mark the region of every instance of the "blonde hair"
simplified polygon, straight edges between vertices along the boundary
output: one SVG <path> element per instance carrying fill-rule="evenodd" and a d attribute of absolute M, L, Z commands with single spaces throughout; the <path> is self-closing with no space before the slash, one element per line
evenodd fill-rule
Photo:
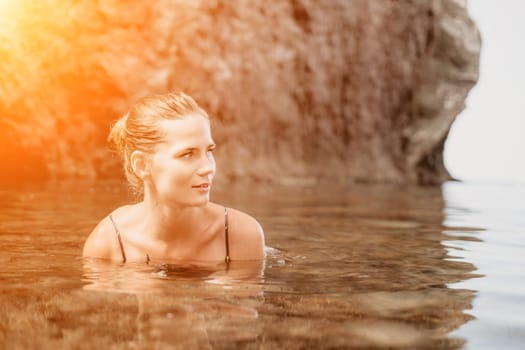
<path fill-rule="evenodd" d="M 146 153 L 153 153 L 156 145 L 161 142 L 163 136 L 159 125 L 162 120 L 178 119 L 190 114 L 196 113 L 208 118 L 207 113 L 197 104 L 193 98 L 181 92 L 176 93 L 173 92 L 161 95 L 154 95 L 143 99 L 134 104 L 127 113 L 116 122 L 113 126 L 108 137 L 108 141 L 112 144 L 119 154 L 123 161 L 124 171 L 129 184 L 139 193 L 143 192 L 143 181 L 134 171 L 130 161 L 131 155 L 135 150 L 142 151 Z"/>

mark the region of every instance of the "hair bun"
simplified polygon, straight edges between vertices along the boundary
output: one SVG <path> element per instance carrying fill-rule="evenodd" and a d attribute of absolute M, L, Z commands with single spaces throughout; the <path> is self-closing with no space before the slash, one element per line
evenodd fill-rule
<path fill-rule="evenodd" d="M 116 150 L 120 153 L 124 151 L 125 146 L 125 142 L 126 125 L 128 118 L 128 114 L 126 114 L 118 120 L 112 127 L 108 137 L 108 140 Z"/>

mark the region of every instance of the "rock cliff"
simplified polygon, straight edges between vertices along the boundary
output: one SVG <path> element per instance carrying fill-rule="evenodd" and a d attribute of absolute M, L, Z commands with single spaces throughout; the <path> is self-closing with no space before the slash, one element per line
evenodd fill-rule
<path fill-rule="evenodd" d="M 320 0 L 246 1 L 242 0 L 160 1 L 34 1 L 24 0 L 0 6 L 0 162 L 2 179 L 82 177 L 101 178 L 121 175 L 118 159 L 108 151 L 105 139 L 111 123 L 137 98 L 170 90 L 182 90 L 193 96 L 213 117 L 214 134 L 219 147 L 216 153 L 220 177 L 224 180 L 251 179 L 284 183 L 315 183 L 320 180 L 347 182 L 439 183 L 449 177 L 442 160 L 443 146 L 451 124 L 462 109 L 468 92 L 477 80 L 481 37 L 466 10 L 466 1 L 454 0 L 403 1 L 363 0 Z"/>

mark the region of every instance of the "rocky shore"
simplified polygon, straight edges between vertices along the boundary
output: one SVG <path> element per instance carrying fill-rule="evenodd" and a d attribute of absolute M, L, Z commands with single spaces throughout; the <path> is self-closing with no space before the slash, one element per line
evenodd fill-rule
<path fill-rule="evenodd" d="M 477 28 L 468 15 L 465 0 L 400 1 L 356 0 L 218 1 L 87 1 L 66 2 L 55 0 L 36 2 L 24 0 L 2 7 L 0 24 L 0 159 L 2 180 L 57 178 L 104 178 L 122 176 L 118 159 L 108 149 L 106 138 L 110 126 L 137 98 L 170 90 L 182 90 L 192 95 L 209 113 L 213 120 L 214 135 L 219 147 L 216 154 L 220 178 L 224 181 L 244 179 L 282 183 L 316 183 L 320 181 L 437 184 L 449 178 L 442 159 L 443 145 L 451 125 L 464 106 L 465 97 L 477 80 L 481 39 Z"/>

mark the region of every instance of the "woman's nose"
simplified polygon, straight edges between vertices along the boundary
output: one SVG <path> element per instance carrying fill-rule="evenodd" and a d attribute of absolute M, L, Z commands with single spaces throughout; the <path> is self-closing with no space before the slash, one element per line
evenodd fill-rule
<path fill-rule="evenodd" d="M 207 175 L 214 172 L 215 165 L 215 161 L 213 155 L 209 154 L 207 154 L 203 156 L 198 170 L 198 174 L 201 175 Z"/>

